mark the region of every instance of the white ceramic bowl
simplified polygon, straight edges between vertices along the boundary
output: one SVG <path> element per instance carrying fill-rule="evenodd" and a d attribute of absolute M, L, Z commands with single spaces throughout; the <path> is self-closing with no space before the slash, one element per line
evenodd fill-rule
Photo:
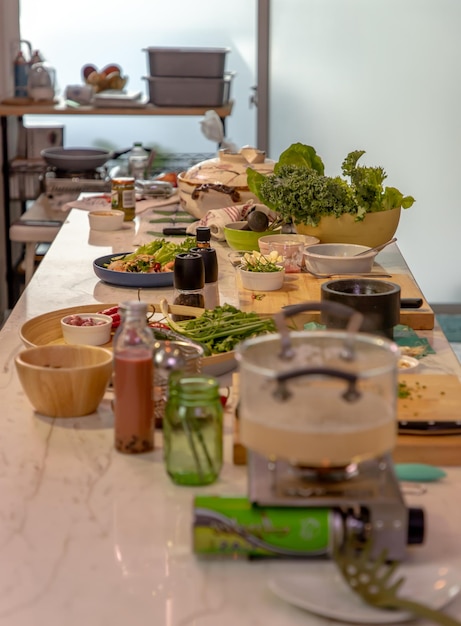
<path fill-rule="evenodd" d="M 122 227 L 124 220 L 124 212 L 119 210 L 107 209 L 89 211 L 88 216 L 91 230 L 110 231 L 118 230 Z"/>
<path fill-rule="evenodd" d="M 108 343 L 111 337 L 112 321 L 112 317 L 104 314 L 94 313 L 84 313 L 80 314 L 68 315 L 61 319 L 61 327 L 64 339 L 67 344 L 74 344 L 98 346 Z"/>
<path fill-rule="evenodd" d="M 410 356 L 402 355 L 399 357 L 398 364 L 398 369 L 403 372 L 404 371 L 412 370 L 418 367 L 419 363 L 418 359 L 415 358 Z"/>
<path fill-rule="evenodd" d="M 240 275 L 242 286 L 246 289 L 254 291 L 274 291 L 282 288 L 285 275 L 285 269 L 283 268 L 277 272 L 258 272 L 248 271 L 238 267 L 238 271 Z"/>
<path fill-rule="evenodd" d="M 304 251 L 304 258 L 307 269 L 318 273 L 333 274 L 362 273 L 371 272 L 374 260 L 378 252 L 374 251 L 359 257 L 354 256 L 371 248 L 357 244 L 327 243 L 325 244 L 316 244 L 306 247 Z"/>

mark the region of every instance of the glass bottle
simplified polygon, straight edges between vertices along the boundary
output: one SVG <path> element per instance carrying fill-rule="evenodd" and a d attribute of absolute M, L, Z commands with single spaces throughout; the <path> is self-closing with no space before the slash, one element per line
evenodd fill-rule
<path fill-rule="evenodd" d="M 152 333 L 147 325 L 147 304 L 139 301 L 128 301 L 120 305 L 122 321 L 114 337 L 113 343 L 114 365 L 114 385 L 115 399 L 114 403 L 115 423 L 115 446 L 118 451 L 129 454 L 133 454 L 151 451 L 154 447 L 154 432 L 153 423 L 154 417 L 153 394 L 153 354 L 155 341 Z"/>
<path fill-rule="evenodd" d="M 130 176 L 141 180 L 146 178 L 146 173 L 149 157 L 148 153 L 143 147 L 141 142 L 135 142 L 130 152 L 128 159 L 128 167 Z"/>
<path fill-rule="evenodd" d="M 223 410 L 219 395 L 219 384 L 216 378 L 200 374 L 188 374 L 179 371 L 170 373 L 168 393 L 163 424 L 164 446 L 164 459 L 167 471 L 174 483 L 185 485 L 205 485 L 213 483 L 218 477 L 222 468 L 223 446 Z"/>

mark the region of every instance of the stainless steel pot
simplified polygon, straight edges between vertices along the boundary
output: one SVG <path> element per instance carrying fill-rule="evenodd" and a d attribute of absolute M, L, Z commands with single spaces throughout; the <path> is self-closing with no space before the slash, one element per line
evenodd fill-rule
<path fill-rule="evenodd" d="M 288 307 L 275 316 L 279 333 L 258 337 L 245 341 L 236 348 L 236 355 L 240 371 L 240 396 L 239 411 L 241 440 L 246 447 L 267 457 L 284 459 L 295 465 L 329 468 L 345 467 L 368 458 L 376 458 L 391 451 L 395 447 L 398 346 L 387 338 L 358 332 L 363 318 L 359 312 L 333 302 L 316 302 Z M 289 332 L 286 321 L 291 316 L 306 310 L 326 310 L 351 314 L 347 331 L 322 330 Z"/>
<path fill-rule="evenodd" d="M 63 171 L 86 171 L 93 170 L 104 165 L 107 161 L 117 158 L 123 154 L 129 152 L 131 148 L 128 148 L 121 151 L 112 152 L 102 149 L 53 147 L 47 148 L 41 151 L 41 155 L 47 164 Z"/>

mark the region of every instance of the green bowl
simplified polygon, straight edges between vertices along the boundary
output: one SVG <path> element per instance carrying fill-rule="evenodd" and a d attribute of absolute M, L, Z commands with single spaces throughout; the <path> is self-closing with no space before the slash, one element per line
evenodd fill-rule
<path fill-rule="evenodd" d="M 261 237 L 276 234 L 281 232 L 281 226 L 269 231 L 258 232 L 247 230 L 241 230 L 241 226 L 246 222 L 238 221 L 229 224 L 223 228 L 226 241 L 231 248 L 235 250 L 241 250 L 250 251 L 259 250 L 258 241 Z"/>

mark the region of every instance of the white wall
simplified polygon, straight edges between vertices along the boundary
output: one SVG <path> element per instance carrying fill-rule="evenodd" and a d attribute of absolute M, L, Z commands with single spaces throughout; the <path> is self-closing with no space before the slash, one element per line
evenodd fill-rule
<path fill-rule="evenodd" d="M 270 153 L 275 159 L 291 142 L 300 141 L 314 146 L 323 159 L 329 174 L 339 174 L 343 157 L 351 150 L 360 149 L 367 150 L 362 162 L 384 167 L 388 174 L 388 184 L 416 197 L 416 205 L 403 213 L 397 234 L 400 247 L 426 296 L 433 303 L 452 303 L 461 301 L 461 91 L 461 2 L 453 0 L 272 0 L 271 32 Z"/>

